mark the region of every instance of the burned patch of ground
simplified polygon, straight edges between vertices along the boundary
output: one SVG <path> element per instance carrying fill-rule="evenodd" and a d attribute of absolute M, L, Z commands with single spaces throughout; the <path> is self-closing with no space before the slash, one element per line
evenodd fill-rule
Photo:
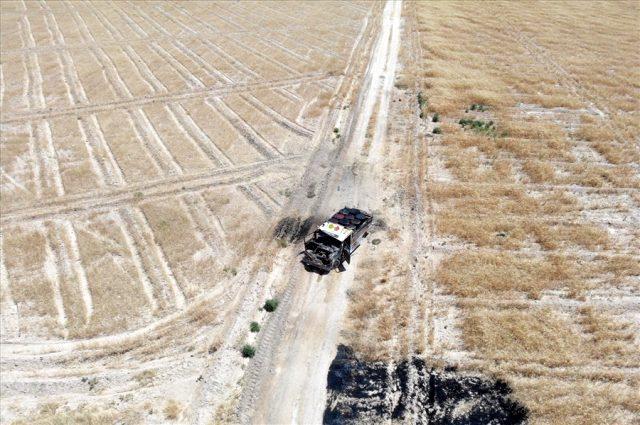
<path fill-rule="evenodd" d="M 302 241 L 314 224 L 319 221 L 314 217 L 310 217 L 303 220 L 299 217 L 285 217 L 279 221 L 275 228 L 273 235 L 275 239 L 280 239 L 295 243 Z"/>
<path fill-rule="evenodd" d="M 434 425 L 455 424 L 523 424 L 528 416 L 528 409 L 510 397 L 511 389 L 505 382 L 477 375 L 463 374 L 452 368 L 437 370 L 428 366 L 422 359 L 414 358 L 391 365 L 385 362 L 367 362 L 359 360 L 348 346 L 340 345 L 336 356 L 330 367 L 328 375 L 328 398 L 323 420 L 325 424 L 375 423 L 392 420 Z"/>

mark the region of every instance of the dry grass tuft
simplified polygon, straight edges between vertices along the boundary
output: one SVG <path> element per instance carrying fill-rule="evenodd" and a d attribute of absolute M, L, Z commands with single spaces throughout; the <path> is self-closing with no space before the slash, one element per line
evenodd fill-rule
<path fill-rule="evenodd" d="M 555 178 L 555 170 L 551 164 L 536 160 L 528 160 L 523 163 L 522 167 L 524 172 L 528 175 L 531 180 L 536 183 L 544 183 L 553 182 Z"/>
<path fill-rule="evenodd" d="M 166 419 L 173 421 L 178 419 L 182 411 L 182 407 L 180 403 L 175 400 L 171 399 L 166 402 L 163 412 Z"/>

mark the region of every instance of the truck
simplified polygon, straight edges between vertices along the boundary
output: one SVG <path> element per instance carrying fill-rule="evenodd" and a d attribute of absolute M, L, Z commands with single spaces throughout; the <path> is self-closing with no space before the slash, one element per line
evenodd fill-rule
<path fill-rule="evenodd" d="M 360 209 L 344 207 L 320 226 L 309 236 L 305 238 L 302 262 L 306 269 L 310 271 L 318 271 L 322 273 L 328 273 L 333 270 L 345 271 L 344 262 L 349 263 L 354 252 L 362 244 L 362 239 L 366 237 L 373 220 L 372 215 Z"/>

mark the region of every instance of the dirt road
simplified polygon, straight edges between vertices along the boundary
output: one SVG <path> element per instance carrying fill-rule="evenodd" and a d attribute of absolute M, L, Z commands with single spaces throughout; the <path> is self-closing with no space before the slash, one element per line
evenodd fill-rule
<path fill-rule="evenodd" d="M 364 244 L 345 273 L 322 276 L 306 273 L 299 263 L 295 263 L 285 275 L 294 276 L 294 285 L 286 311 L 280 311 L 281 316 L 273 319 L 277 328 L 261 342 L 271 344 L 273 350 L 265 354 L 271 358 L 259 359 L 262 369 L 258 379 L 246 381 L 239 416 L 244 422 L 259 423 L 321 423 L 325 405 L 327 371 L 335 353 L 342 320 L 347 304 L 347 292 L 353 279 L 358 260 L 368 256 L 369 244 Z M 312 203 L 318 207 L 310 212 L 327 216 L 334 210 L 346 205 L 353 205 L 371 211 L 381 208 L 381 180 L 374 172 L 374 165 L 384 162 L 380 147 L 385 141 L 387 108 L 389 103 L 389 93 L 394 81 L 400 37 L 402 5 L 400 1 L 388 1 L 384 9 L 382 23 L 357 104 L 345 122 L 349 123 L 344 135 L 347 148 L 326 185 L 326 189 Z M 375 135 L 367 156 L 361 156 L 368 126 L 376 105 L 379 105 Z"/>

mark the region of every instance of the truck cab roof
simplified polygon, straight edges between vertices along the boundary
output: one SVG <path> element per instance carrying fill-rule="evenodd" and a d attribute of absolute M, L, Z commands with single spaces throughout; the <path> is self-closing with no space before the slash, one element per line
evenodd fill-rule
<path fill-rule="evenodd" d="M 319 230 L 328 235 L 336 239 L 341 242 L 342 242 L 352 234 L 353 230 L 350 229 L 340 224 L 328 221 L 319 226 Z"/>

